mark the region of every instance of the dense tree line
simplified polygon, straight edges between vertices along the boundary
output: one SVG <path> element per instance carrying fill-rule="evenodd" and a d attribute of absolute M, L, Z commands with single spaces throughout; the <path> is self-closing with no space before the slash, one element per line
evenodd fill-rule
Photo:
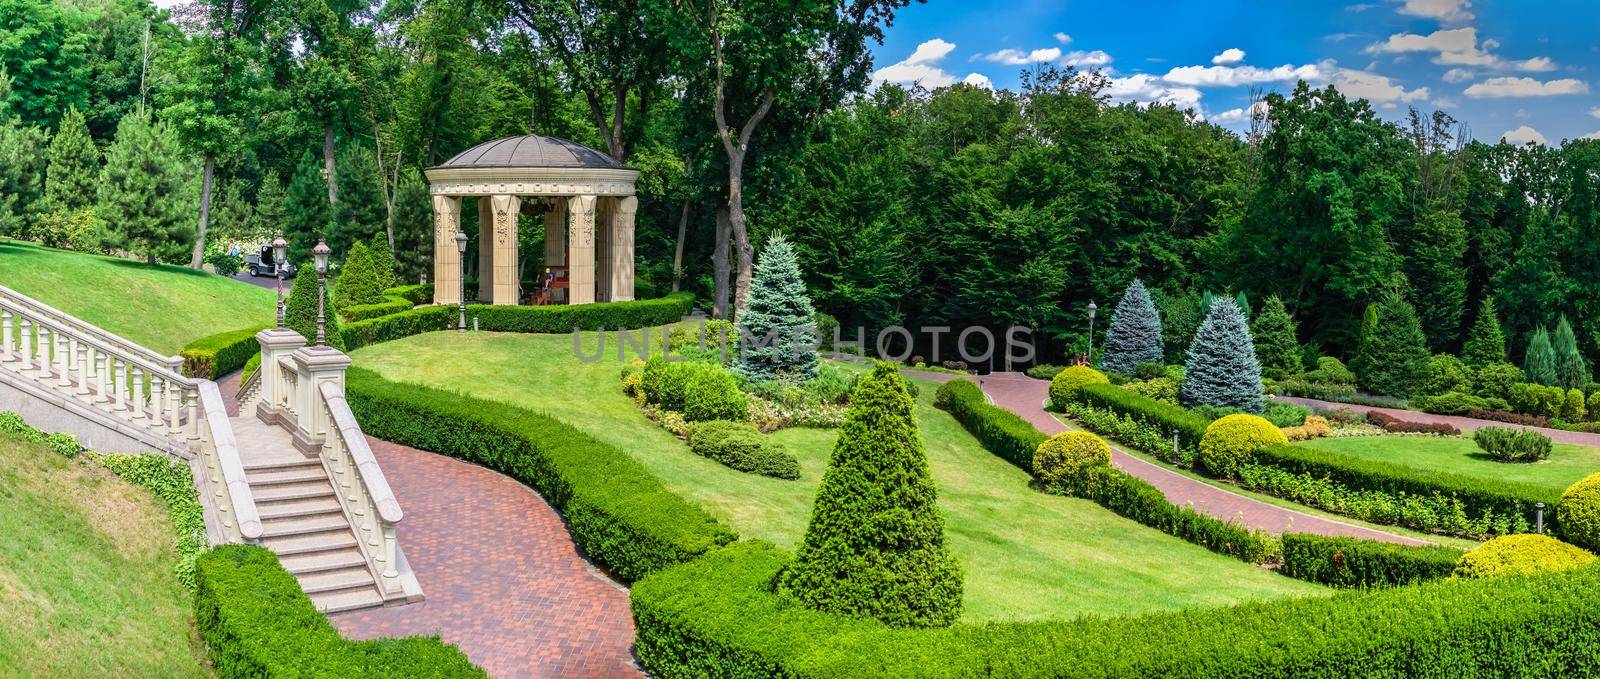
<path fill-rule="evenodd" d="M 1429 350 L 1456 352 L 1490 303 L 1519 364 L 1535 332 L 1568 318 L 1577 346 L 1593 366 L 1600 346 L 1600 141 L 1580 140 L 1553 147 L 1472 142 L 1448 114 L 1415 112 L 1403 125 L 1381 120 L 1366 102 L 1303 84 L 1261 100 L 1263 114 L 1243 137 L 1171 107 L 1112 103 L 1102 75 L 1048 67 L 1027 71 L 1015 92 L 959 84 L 935 90 L 869 85 L 870 48 L 908 0 L 807 0 L 784 4 L 733 0 L 388 0 L 199 0 L 162 12 L 144 0 L 0 0 L 0 234 L 192 265 L 230 244 L 287 234 L 297 261 L 322 237 L 339 253 L 381 234 L 408 282 L 428 271 L 432 211 L 421 171 L 480 141 L 533 131 L 586 143 L 642 170 L 637 244 L 640 296 L 691 288 L 724 315 L 744 307 L 757 248 L 778 232 L 794 243 L 816 306 L 847 327 L 1029 325 L 1044 359 L 1085 352 L 1088 301 L 1107 309 L 1138 278 L 1159 310 L 1167 361 L 1181 360 L 1213 297 L 1233 297 L 1251 324 L 1250 300 L 1265 301 L 1277 351 L 1266 367 L 1280 372 L 1319 352 L 1356 359 L 1363 316 L 1377 304 L 1409 300 Z M 544 247 L 530 221 L 523 256 L 536 267 Z M 467 209 L 464 230 L 476 239 L 476 211 Z"/>

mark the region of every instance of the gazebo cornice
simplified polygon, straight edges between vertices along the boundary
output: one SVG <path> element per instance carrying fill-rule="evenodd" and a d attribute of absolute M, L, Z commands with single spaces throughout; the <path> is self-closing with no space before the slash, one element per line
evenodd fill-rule
<path fill-rule="evenodd" d="M 502 195 L 533 196 L 633 196 L 639 171 L 631 168 L 517 167 L 477 167 L 459 168 L 437 167 L 424 171 L 430 185 L 430 194 L 438 196 L 479 196 Z"/>

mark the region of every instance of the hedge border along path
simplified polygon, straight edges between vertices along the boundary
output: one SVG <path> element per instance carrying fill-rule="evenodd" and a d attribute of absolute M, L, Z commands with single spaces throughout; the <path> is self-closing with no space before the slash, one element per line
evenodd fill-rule
<path fill-rule="evenodd" d="M 1192 504 L 1196 510 L 1220 519 L 1238 522 L 1247 527 L 1277 534 L 1290 531 L 1330 536 L 1348 536 L 1418 546 L 1432 544 L 1425 541 L 1324 518 L 1256 500 L 1177 473 L 1137 457 L 1110 441 L 1113 464 L 1125 472 L 1148 482 L 1163 492 L 1169 501 L 1177 505 Z M 1070 428 L 1044 409 L 1049 382 L 1028 377 L 1023 372 L 992 373 L 982 378 L 984 391 L 990 395 L 996 405 L 1017 414 L 1047 436 L 1066 431 Z M 923 377 L 945 381 L 954 377 L 949 375 L 918 374 Z"/>
<path fill-rule="evenodd" d="M 632 595 L 639 655 L 654 676 L 665 678 L 709 676 L 742 677 L 948 676 L 1197 677 L 1241 676 L 1530 677 L 1600 675 L 1600 610 L 1594 593 L 1600 586 L 1600 568 L 1592 567 L 1539 576 L 1473 580 L 1446 579 L 1407 587 L 1349 592 L 1329 598 L 1296 599 L 1122 618 L 954 626 L 930 630 L 898 630 L 874 623 L 821 613 L 780 601 L 769 585 L 791 555 L 761 541 L 743 541 L 635 584 Z"/>
<path fill-rule="evenodd" d="M 1358 413 L 1381 412 L 1409 422 L 1448 424 L 1468 433 L 1484 427 L 1510 428 L 1534 431 L 1548 436 L 1556 443 L 1596 447 L 1600 447 L 1600 434 L 1578 432 L 1457 416 L 1434 414 L 1390 408 L 1368 406 L 1296 397 L 1278 396 L 1278 400 L 1305 406 L 1332 409 L 1346 408 Z"/>

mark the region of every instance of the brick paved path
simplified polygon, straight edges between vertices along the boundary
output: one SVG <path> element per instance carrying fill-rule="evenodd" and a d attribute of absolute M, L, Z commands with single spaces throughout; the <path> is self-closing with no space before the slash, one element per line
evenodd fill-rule
<path fill-rule="evenodd" d="M 1198 511 L 1227 520 L 1236 520 L 1248 526 L 1275 533 L 1288 531 L 1326 535 L 1349 536 L 1407 544 L 1429 544 L 1424 541 L 1358 526 L 1262 502 L 1177 473 L 1129 454 L 1115 445 L 1111 445 L 1113 463 L 1124 471 L 1150 483 L 1162 491 L 1170 502 L 1181 505 L 1192 504 Z M 1023 373 L 1010 372 L 972 378 L 980 381 L 983 389 L 997 405 L 1018 414 L 1046 434 L 1053 435 L 1070 429 L 1042 407 L 1048 396 L 1048 382 L 1029 377 Z M 920 377 L 944 381 L 955 376 L 930 373 L 916 373 Z"/>
<path fill-rule="evenodd" d="M 1376 411 L 1391 415 L 1402 420 L 1421 423 L 1440 423 L 1452 425 L 1466 433 L 1484 427 L 1498 427 L 1522 429 L 1538 432 L 1550 437 L 1554 442 L 1578 445 L 1600 447 L 1600 434 L 1594 434 L 1520 425 L 1458 416 L 1432 414 L 1400 409 L 1366 406 L 1292 397 L 1278 396 L 1278 400 L 1319 408 L 1347 408 L 1359 413 L 1364 413 Z"/>
<path fill-rule="evenodd" d="M 400 542 L 427 598 L 419 604 L 334 614 L 329 619 L 350 639 L 436 634 L 461 648 L 471 660 L 496 677 L 607 677 L 640 676 L 632 657 L 633 628 L 626 589 L 594 571 L 576 549 L 559 515 L 538 494 L 508 477 L 465 462 L 369 437 L 369 442 L 405 514 L 398 530 Z M 219 386 L 232 407 L 239 377 L 236 372 Z"/>

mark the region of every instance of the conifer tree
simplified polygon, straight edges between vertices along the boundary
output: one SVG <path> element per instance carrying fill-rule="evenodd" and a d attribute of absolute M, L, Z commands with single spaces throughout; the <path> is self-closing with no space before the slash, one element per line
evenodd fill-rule
<path fill-rule="evenodd" d="M 1559 319 L 1557 328 L 1551 340 L 1555 354 L 1555 385 L 1570 390 L 1575 389 L 1584 390 L 1591 379 L 1586 362 L 1579 349 L 1574 331 L 1564 314 Z"/>
<path fill-rule="evenodd" d="M 1366 347 L 1370 338 L 1375 334 L 1378 322 L 1377 303 L 1370 303 L 1364 309 L 1359 327 L 1354 356 L 1348 366 L 1353 372 L 1360 373 L 1363 369 L 1362 364 L 1367 352 Z"/>
<path fill-rule="evenodd" d="M 1461 357 L 1464 363 L 1475 369 L 1506 361 L 1506 343 L 1498 318 L 1498 314 L 1492 298 L 1486 296 L 1464 344 Z"/>
<path fill-rule="evenodd" d="M 372 304 L 383 301 L 382 292 L 383 286 L 369 250 L 364 242 L 356 241 L 347 253 L 334 287 L 336 300 L 341 308 L 357 305 Z"/>
<path fill-rule="evenodd" d="M 780 233 L 770 238 L 757 263 L 747 308 L 738 315 L 737 324 L 745 343 L 733 368 L 752 381 L 776 379 L 808 380 L 816 376 L 818 359 L 815 347 L 817 341 L 813 308 L 805 287 L 793 247 Z"/>
<path fill-rule="evenodd" d="M 1262 408 L 1261 370 L 1244 314 L 1233 299 L 1220 297 L 1215 300 L 1192 341 L 1186 364 L 1186 373 L 1179 394 L 1182 403 L 1190 407 L 1202 405 L 1240 409 L 1250 412 L 1260 412 Z"/>
<path fill-rule="evenodd" d="M 303 157 L 296 170 L 285 193 L 285 215 L 284 234 L 289 244 L 288 261 L 297 265 L 309 263 L 311 250 L 329 227 L 331 210 L 327 197 L 327 184 L 321 175 L 321 165 L 308 153 Z"/>
<path fill-rule="evenodd" d="M 8 104 L 12 91 L 12 78 L 8 76 L 4 66 L 0 64 L 0 235 L 22 236 L 31 228 L 42 201 L 44 165 L 38 149 L 46 143 L 46 133 L 34 126 L 26 125 L 15 115 Z"/>
<path fill-rule="evenodd" d="M 1459 336 L 1464 307 L 1466 303 L 1468 274 L 1463 259 L 1467 246 L 1465 225 L 1460 215 L 1454 210 L 1430 208 L 1415 218 L 1413 227 L 1415 234 L 1411 240 L 1411 250 L 1406 261 L 1407 278 L 1414 284 L 1419 318 L 1431 349 L 1444 352 Z"/>
<path fill-rule="evenodd" d="M 47 159 L 45 189 L 46 210 L 69 213 L 93 207 L 99 170 L 100 154 L 90 134 L 83 115 L 73 106 L 63 118 L 46 152 Z"/>
<path fill-rule="evenodd" d="M 1544 327 L 1540 326 L 1533 335 L 1527 348 L 1524 359 L 1524 372 L 1529 382 L 1549 386 L 1555 385 L 1558 380 L 1557 364 L 1558 358 L 1548 332 Z"/>
<path fill-rule="evenodd" d="M 1128 287 L 1114 310 L 1104 343 L 1101 366 L 1105 370 L 1127 374 L 1132 374 L 1138 364 L 1148 362 L 1164 362 L 1164 352 L 1161 320 L 1148 291 L 1140 280 L 1135 279 Z"/>
<path fill-rule="evenodd" d="M 310 343 L 315 341 L 317 325 L 317 300 L 318 282 L 316 272 L 308 265 L 294 280 L 285 302 L 285 326 L 301 335 Z M 340 331 L 341 326 L 333 289 L 328 291 L 324 298 L 325 340 L 327 345 L 340 349 L 344 348 Z"/>
<path fill-rule="evenodd" d="M 1363 389 L 1376 394 L 1407 398 L 1419 392 L 1427 381 L 1431 357 L 1419 319 L 1413 306 L 1406 300 L 1401 285 L 1392 285 L 1384 291 L 1374 310 L 1375 324 L 1362 342 L 1357 382 Z"/>
<path fill-rule="evenodd" d="M 836 614 L 876 619 L 894 627 L 948 626 L 958 618 L 962 604 L 962 573 L 944 542 L 944 522 L 906 385 L 894 366 L 882 362 L 852 391 L 851 405 L 819 488 L 808 528 L 794 560 L 779 576 L 779 591 L 807 607 Z"/>
<path fill-rule="evenodd" d="M 268 241 L 279 236 L 285 235 L 287 226 L 286 199 L 283 186 L 276 170 L 270 170 L 262 179 L 256 193 L 253 219 L 255 230 L 266 236 Z"/>
<path fill-rule="evenodd" d="M 1297 337 L 1298 325 L 1288 313 L 1281 299 L 1272 295 L 1266 301 L 1261 311 L 1252 322 L 1252 335 L 1255 343 L 1256 353 L 1264 372 L 1276 378 L 1298 374 L 1302 371 L 1301 352 Z"/>
<path fill-rule="evenodd" d="M 193 238 L 193 226 L 184 216 L 184 202 L 179 199 L 189 187 L 178 154 L 176 142 L 162 126 L 151 122 L 147 114 L 133 113 L 119 121 L 115 140 L 108 149 L 98 188 L 97 214 L 107 223 L 113 246 L 144 255 L 147 261 L 187 261 L 189 243 Z"/>
<path fill-rule="evenodd" d="M 367 249 L 374 269 L 378 278 L 380 292 L 399 285 L 399 281 L 396 270 L 396 261 L 385 232 L 380 231 L 374 234 L 367 244 Z"/>

